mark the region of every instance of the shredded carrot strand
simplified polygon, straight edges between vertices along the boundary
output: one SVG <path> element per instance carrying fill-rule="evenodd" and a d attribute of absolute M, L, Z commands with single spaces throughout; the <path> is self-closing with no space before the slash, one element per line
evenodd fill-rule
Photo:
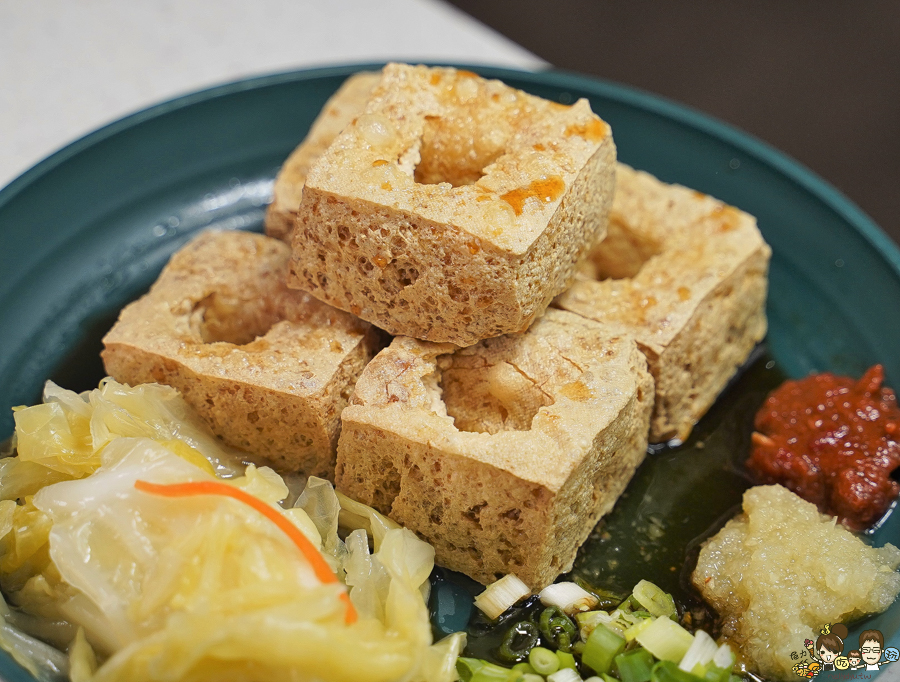
<path fill-rule="evenodd" d="M 218 481 L 203 481 L 172 484 L 158 484 L 137 480 L 134 486 L 139 491 L 166 497 L 181 497 L 205 495 L 217 495 L 233 498 L 249 506 L 270 520 L 289 537 L 308 561 L 320 582 L 324 584 L 339 583 L 338 579 L 320 553 L 302 532 L 288 519 L 266 503 L 238 488 Z M 347 593 L 343 592 L 339 597 L 346 607 L 345 621 L 348 625 L 356 622 L 358 615 Z"/>

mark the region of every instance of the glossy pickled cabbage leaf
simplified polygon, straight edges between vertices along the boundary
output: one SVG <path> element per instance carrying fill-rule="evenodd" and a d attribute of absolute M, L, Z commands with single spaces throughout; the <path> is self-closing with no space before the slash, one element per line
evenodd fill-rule
<path fill-rule="evenodd" d="M 11 623 L 13 613 L 0 596 L 0 647 L 11 653 L 13 659 L 29 672 L 40 682 L 59 682 L 68 678 L 69 663 L 66 655 L 45 643 L 25 633 Z"/>
<path fill-rule="evenodd" d="M 210 473 L 233 476 L 243 470 L 238 452 L 219 443 L 174 389 L 156 384 L 143 385 L 132 388 L 106 378 L 97 389 L 78 394 L 47 381 L 41 405 L 16 409 L 14 413 L 16 456 L 0 459 L 0 505 L 13 505 L 12 527 L 7 532 L 2 520 L 5 516 L 0 508 L 0 586 L 15 605 L 46 617 L 57 617 L 55 605 L 59 598 L 59 577 L 50 561 L 47 545 L 50 521 L 30 503 L 33 495 L 46 486 L 91 475 L 101 464 L 104 447 L 120 437 L 148 437 L 164 445 L 176 455 Z"/>
<path fill-rule="evenodd" d="M 68 649 L 68 657 L 70 682 L 87 682 L 92 679 L 97 669 L 97 661 L 95 653 L 86 638 L 83 628 L 78 628 L 76 636 L 72 642 Z"/>
<path fill-rule="evenodd" d="M 43 404 L 17 409 L 15 413 L 17 457 L 0 461 L 0 499 L 20 499 L 51 483 L 88 476 L 101 465 L 101 452 L 108 443 L 119 437 L 147 437 L 167 445 L 178 455 L 221 475 L 231 475 L 237 472 L 241 454 L 216 440 L 175 390 L 158 384 L 145 384 L 133 388 L 106 378 L 97 389 L 80 394 L 63 389 L 48 380 L 45 387 Z"/>
<path fill-rule="evenodd" d="M 97 391 L 79 395 L 48 386 L 49 409 L 22 417 L 18 444 L 32 459 L 22 460 L 53 472 L 41 486 L 36 475 L 28 487 L 16 482 L 17 497 L 0 502 L 0 581 L 21 610 L 41 617 L 54 641 L 68 643 L 72 674 L 81 680 L 437 680 L 456 680 L 454 662 L 465 641 L 460 633 L 433 645 L 425 598 L 435 552 L 431 547 L 377 512 L 336 494 L 328 482 L 312 478 L 291 509 L 279 505 L 289 494 L 283 479 L 269 468 L 252 466 L 224 472 L 214 449 L 219 445 L 192 431 L 193 417 L 161 387 L 128 388 L 108 381 Z M 216 493 L 174 498 L 134 488 L 137 481 L 163 485 L 222 480 L 289 520 L 323 556 L 340 581 L 324 584 L 289 535 L 253 506 Z M 348 591 L 359 620 L 348 625 L 344 593 Z M 357 528 L 341 541 L 337 526 Z M 12 474 L 24 477 L 31 472 L 7 465 Z M 43 431 L 51 442 L 38 442 Z"/>
<path fill-rule="evenodd" d="M 381 542 L 388 530 L 400 528 L 397 523 L 370 507 L 354 500 L 339 492 L 336 492 L 340 505 L 339 526 L 343 528 L 362 529 L 372 536 L 376 551 L 380 546 Z"/>

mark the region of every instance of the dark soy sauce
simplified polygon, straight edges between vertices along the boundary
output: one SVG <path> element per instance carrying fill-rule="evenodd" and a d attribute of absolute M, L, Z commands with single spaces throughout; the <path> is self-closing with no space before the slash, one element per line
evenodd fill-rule
<path fill-rule="evenodd" d="M 743 492 L 753 484 L 743 465 L 749 455 L 754 416 L 768 394 L 787 379 L 761 345 L 683 444 L 652 446 L 645 460 L 610 514 L 602 519 L 580 550 L 572 570 L 563 580 L 579 577 L 597 588 L 627 596 L 641 579 L 649 580 L 674 596 L 677 603 L 691 612 L 694 624 L 716 632 L 711 614 L 690 586 L 690 574 L 694 567 L 700 543 L 719 530 L 726 521 L 739 511 Z M 491 628 L 486 626 L 483 615 L 476 614 L 471 618 L 465 655 L 497 661 L 494 654 L 512 622 L 507 619 Z"/>

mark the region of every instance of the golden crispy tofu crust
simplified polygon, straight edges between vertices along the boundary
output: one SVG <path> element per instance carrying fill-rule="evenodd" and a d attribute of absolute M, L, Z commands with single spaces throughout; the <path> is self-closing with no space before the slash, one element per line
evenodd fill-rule
<path fill-rule="evenodd" d="M 148 294 L 123 309 L 115 326 L 105 337 L 102 356 L 108 374 L 129 385 L 156 381 L 177 388 L 213 431 L 227 443 L 266 460 L 285 471 L 297 471 L 333 479 L 340 414 L 363 367 L 379 349 L 382 337 L 371 325 L 324 304 L 304 292 L 288 289 L 285 285 L 290 249 L 280 241 L 247 232 L 206 232 L 175 253 Z"/>
<path fill-rule="evenodd" d="M 351 402 L 342 414 L 343 429 L 338 448 L 337 487 L 346 494 L 376 508 L 416 532 L 436 548 L 436 562 L 486 583 L 512 572 L 534 589 L 542 588 L 571 567 L 577 551 L 601 516 L 610 510 L 645 455 L 654 388 L 643 357 L 631 339 L 607 335 L 599 324 L 564 311 L 550 310 L 525 333 L 502 336 L 465 348 L 398 337 L 367 366 L 357 383 Z"/>
<path fill-rule="evenodd" d="M 312 167 L 305 180 L 294 233 L 290 285 L 306 290 L 327 303 L 357 315 L 394 334 L 465 345 L 505 333 L 524 330 L 574 278 L 577 263 L 604 232 L 613 191 L 615 150 L 608 126 L 591 112 L 585 99 L 566 107 L 456 69 L 390 64 L 365 106 L 365 111 L 346 127 Z"/>
<path fill-rule="evenodd" d="M 607 237 L 594 246 L 578 280 L 554 305 L 600 322 L 609 333 L 627 335 L 635 339 L 646 356 L 656 383 L 656 402 L 651 427 L 650 441 L 684 440 L 766 332 L 765 306 L 770 249 L 759 233 L 754 217 L 713 198 L 681 186 L 662 183 L 651 175 L 618 164 L 617 185 Z"/>
<path fill-rule="evenodd" d="M 372 91 L 381 79 L 381 72 L 360 72 L 350 76 L 329 99 L 313 123 L 306 137 L 287 159 L 276 177 L 273 190 L 273 201 L 268 207 L 265 219 L 265 235 L 290 243 L 291 236 L 307 173 L 312 165 L 324 152 L 342 130 L 356 117 L 361 114 Z"/>

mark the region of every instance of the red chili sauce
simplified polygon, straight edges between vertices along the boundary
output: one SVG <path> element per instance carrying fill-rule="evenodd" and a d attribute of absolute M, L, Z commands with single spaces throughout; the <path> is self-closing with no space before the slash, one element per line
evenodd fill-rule
<path fill-rule="evenodd" d="M 766 483 L 780 483 L 805 499 L 816 504 L 823 513 L 836 516 L 851 529 L 862 530 L 873 524 L 883 515 L 900 491 L 900 485 L 889 476 L 900 464 L 900 413 L 894 392 L 883 386 L 883 367 L 875 364 L 859 381 L 826 373 L 786 382 L 770 394 L 755 418 L 756 433 L 752 435 L 753 451 L 746 465 L 753 474 Z"/>

